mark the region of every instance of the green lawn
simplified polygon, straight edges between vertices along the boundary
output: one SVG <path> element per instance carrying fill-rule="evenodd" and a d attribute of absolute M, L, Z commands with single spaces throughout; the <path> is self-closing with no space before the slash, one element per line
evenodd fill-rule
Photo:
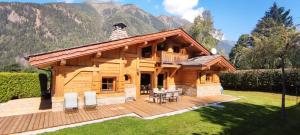
<path fill-rule="evenodd" d="M 181 135 L 189 134 L 193 135 L 204 134 L 228 134 L 247 135 L 245 134 L 254 135 L 252 134 L 268 135 L 285 134 L 287 135 L 300 134 L 300 104 L 296 105 L 296 97 L 292 96 L 287 96 L 287 114 L 288 118 L 285 124 L 280 121 L 280 94 L 257 92 L 242 92 L 225 90 L 225 93 L 236 96 L 241 97 L 239 101 L 224 103 L 224 108 L 216 107 L 206 107 L 193 111 L 177 115 L 150 120 L 144 120 L 137 118 L 129 117 L 108 121 L 101 123 L 94 124 L 73 128 L 64 129 L 56 132 L 52 132 L 48 134 L 110 134 L 120 134 L 124 135 L 139 134 L 148 134 L 152 135 L 161 134 L 165 135 L 168 134 L 183 134 Z"/>

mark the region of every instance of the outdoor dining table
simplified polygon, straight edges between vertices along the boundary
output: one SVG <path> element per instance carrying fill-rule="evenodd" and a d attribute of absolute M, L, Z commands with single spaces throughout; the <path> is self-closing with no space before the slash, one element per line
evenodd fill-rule
<path fill-rule="evenodd" d="M 178 90 L 162 90 L 160 91 L 153 91 L 154 95 L 155 93 L 159 99 L 159 103 L 162 104 L 162 99 L 164 95 L 168 93 L 172 93 L 179 92 Z"/>

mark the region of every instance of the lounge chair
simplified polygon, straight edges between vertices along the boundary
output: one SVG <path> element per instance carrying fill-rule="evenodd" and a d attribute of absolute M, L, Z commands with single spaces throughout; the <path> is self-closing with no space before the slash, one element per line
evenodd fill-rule
<path fill-rule="evenodd" d="M 84 93 L 84 102 L 85 108 L 95 108 L 97 105 L 97 101 L 96 92 L 94 91 L 87 91 L 85 92 Z"/>
<path fill-rule="evenodd" d="M 69 110 L 70 109 L 78 109 L 78 93 L 74 92 L 67 92 L 69 93 L 64 93 L 64 108 Z"/>

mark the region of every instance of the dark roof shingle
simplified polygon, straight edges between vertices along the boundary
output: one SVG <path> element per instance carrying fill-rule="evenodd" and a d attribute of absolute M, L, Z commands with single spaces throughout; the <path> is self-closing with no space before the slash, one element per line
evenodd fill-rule
<path fill-rule="evenodd" d="M 222 55 L 209 55 L 207 56 L 200 56 L 191 58 L 186 61 L 185 61 L 180 64 L 187 66 L 191 66 L 204 65 L 212 60 L 213 60 L 221 56 Z"/>

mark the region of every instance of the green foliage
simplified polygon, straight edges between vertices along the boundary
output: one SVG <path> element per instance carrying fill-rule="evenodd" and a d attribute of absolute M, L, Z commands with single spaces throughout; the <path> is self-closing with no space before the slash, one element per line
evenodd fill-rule
<path fill-rule="evenodd" d="M 299 40 L 294 36 L 299 34 L 298 33 L 293 25 L 293 20 L 289 10 L 286 10 L 282 7 L 278 7 L 275 2 L 272 7 L 267 11 L 265 12 L 265 16 L 260 20 L 258 22 L 256 26 L 250 35 L 241 35 L 239 40 L 235 47 L 232 50 L 230 54 L 230 59 L 238 69 L 274 69 L 278 68 L 282 66 L 280 60 L 283 55 L 289 54 L 289 58 L 285 59 L 285 67 L 299 67 L 297 60 L 297 52 L 291 49 L 291 44 L 298 44 Z"/>
<path fill-rule="evenodd" d="M 222 86 L 226 89 L 250 90 L 260 90 L 274 92 L 280 92 L 282 88 L 281 81 L 281 72 L 277 70 L 257 70 L 245 71 L 241 70 L 234 73 L 222 73 L 220 77 L 221 79 Z M 287 85 L 288 93 L 292 94 L 296 94 L 295 93 L 296 90 L 300 91 L 300 70 L 289 70 L 286 75 L 287 79 Z"/>
<path fill-rule="evenodd" d="M 217 48 L 216 47 L 218 43 L 218 40 L 212 36 L 212 33 L 216 32 L 216 30 L 213 25 L 213 21 L 212 16 L 210 12 L 210 11 L 207 10 L 202 13 L 202 16 L 197 16 L 194 21 L 194 23 L 190 29 L 189 33 L 193 38 L 194 39 L 205 46 L 205 47 L 209 49 L 213 48 Z"/>
<path fill-rule="evenodd" d="M 47 89 L 47 79 L 43 79 L 41 78 L 45 78 L 45 74 L 31 73 L 17 73 L 1 72 L 0 75 L 0 103 L 5 102 L 11 99 L 18 98 L 38 97 L 41 96 L 41 91 L 46 91 Z"/>
<path fill-rule="evenodd" d="M 249 63 L 251 59 L 248 59 L 251 54 L 251 49 L 249 49 L 253 46 L 252 43 L 252 39 L 250 35 L 248 34 L 244 34 L 240 36 L 237 42 L 233 48 L 232 49 L 229 55 L 230 61 L 238 68 L 247 69 L 251 68 Z"/>

